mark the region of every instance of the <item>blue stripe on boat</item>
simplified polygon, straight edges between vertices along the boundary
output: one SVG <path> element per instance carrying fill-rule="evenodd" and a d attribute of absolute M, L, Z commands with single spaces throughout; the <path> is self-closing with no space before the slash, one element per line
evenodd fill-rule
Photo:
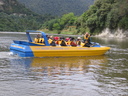
<path fill-rule="evenodd" d="M 10 51 L 14 53 L 15 54 L 16 54 L 21 57 L 34 57 L 34 55 L 30 47 L 30 46 L 23 45 L 19 44 L 13 44 L 15 43 L 11 44 Z"/>

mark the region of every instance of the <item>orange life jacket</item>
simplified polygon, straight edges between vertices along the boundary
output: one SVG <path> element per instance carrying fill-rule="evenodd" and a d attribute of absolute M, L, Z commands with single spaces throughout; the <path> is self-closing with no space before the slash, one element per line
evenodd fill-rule
<path fill-rule="evenodd" d="M 90 43 L 88 41 L 90 37 L 90 35 L 86 36 L 84 34 L 84 40 L 86 40 L 85 43 Z"/>
<path fill-rule="evenodd" d="M 66 45 L 70 46 L 71 42 L 69 39 L 66 43 Z"/>
<path fill-rule="evenodd" d="M 59 40 L 55 43 L 62 46 L 66 46 L 67 45 L 66 41 L 63 40 Z M 62 43 L 63 43 L 63 44 L 62 45 Z"/>

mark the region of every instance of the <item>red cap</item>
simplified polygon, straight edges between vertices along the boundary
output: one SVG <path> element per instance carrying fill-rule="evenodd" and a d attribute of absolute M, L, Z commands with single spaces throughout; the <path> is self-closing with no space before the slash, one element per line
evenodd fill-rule
<path fill-rule="evenodd" d="M 66 41 L 70 40 L 70 38 L 66 38 Z"/>
<path fill-rule="evenodd" d="M 54 37 L 54 40 L 59 40 L 59 37 Z"/>

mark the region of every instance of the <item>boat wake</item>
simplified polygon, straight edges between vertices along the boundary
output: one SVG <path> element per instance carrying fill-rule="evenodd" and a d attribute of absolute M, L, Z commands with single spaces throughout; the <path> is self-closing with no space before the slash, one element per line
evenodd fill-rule
<path fill-rule="evenodd" d="M 11 52 L 0 52 L 0 59 L 3 58 L 14 58 L 19 57 L 15 55 Z"/>

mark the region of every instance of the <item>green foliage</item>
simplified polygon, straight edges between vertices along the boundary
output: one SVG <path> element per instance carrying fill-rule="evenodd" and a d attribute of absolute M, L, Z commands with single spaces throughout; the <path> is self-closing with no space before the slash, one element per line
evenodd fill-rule
<path fill-rule="evenodd" d="M 111 29 L 114 29 L 118 27 L 117 24 L 118 26 L 119 19 L 118 10 L 117 9 L 113 9 L 108 13 L 107 17 L 106 26 L 107 27 Z"/>
<path fill-rule="evenodd" d="M 41 24 L 38 22 L 35 21 L 37 20 L 33 17 L 27 16 L 20 17 L 12 15 L 8 15 L 4 13 L 0 13 L 0 31 L 24 31 L 28 29 L 35 29 L 36 30 L 40 28 Z"/>
<path fill-rule="evenodd" d="M 55 19 L 50 20 L 44 23 L 42 27 L 44 29 L 45 28 L 51 30 L 58 30 L 59 32 L 65 28 L 67 28 L 69 26 L 73 26 L 75 21 L 76 21 L 76 18 L 78 17 L 74 16 L 74 13 L 70 13 L 68 14 L 64 14 L 61 18 Z"/>
<path fill-rule="evenodd" d="M 18 3 L 17 0 L 3 0 L 0 2 L 3 2 L 3 5 L 0 5 L 0 31 L 24 31 L 29 29 L 38 30 L 44 22 L 51 19 L 51 18 L 55 18 L 49 15 L 39 15 L 31 11 L 24 6 Z"/>
<path fill-rule="evenodd" d="M 101 32 L 104 28 L 108 28 L 113 29 L 120 28 L 126 30 L 128 29 L 128 0 L 96 0 L 93 6 L 92 4 L 89 9 L 80 16 L 78 17 L 73 14 L 79 14 L 80 14 L 82 9 L 85 10 L 87 9 L 78 5 L 81 3 L 84 5 L 89 6 L 95 0 L 77 0 L 73 1 L 65 0 L 55 0 L 53 3 L 53 0 L 35 0 L 31 0 L 31 2 L 28 0 L 18 0 L 25 2 L 31 10 L 36 10 L 37 13 L 41 13 L 42 14 L 42 12 L 46 13 L 48 12 L 55 15 L 61 16 L 62 15 L 63 16 L 54 18 L 54 17 L 48 14 L 42 15 L 41 15 L 34 13 L 28 9 L 23 5 L 22 5 L 15 0 L 1 0 L 5 3 L 2 5 L 0 5 L 0 31 L 24 31 L 28 29 L 34 29 L 32 30 L 43 29 L 50 29 L 48 30 L 52 31 L 56 30 L 60 34 L 63 29 L 67 30 L 69 28 L 70 30 L 71 31 L 73 29 L 68 26 L 76 26 L 77 32 L 78 33 L 84 34 L 85 32 L 89 32 L 93 34 Z M 50 7 L 49 9 L 48 7 L 49 5 Z M 70 4 L 71 6 L 67 5 Z M 41 11 L 38 10 L 40 9 Z M 69 14 L 64 14 L 67 13 Z M 47 5 L 47 9 L 46 8 Z M 78 12 L 79 9 L 79 13 Z"/>
<path fill-rule="evenodd" d="M 128 29 L 128 16 L 123 17 L 121 20 L 120 20 L 118 24 L 119 28 L 126 30 Z"/>
<path fill-rule="evenodd" d="M 76 23 L 78 30 L 79 31 L 83 33 L 84 31 L 85 33 L 88 28 L 89 28 L 90 32 L 93 33 L 97 33 L 101 32 L 104 28 L 108 28 L 113 29 L 119 28 L 127 30 L 128 28 L 128 0 L 95 0 L 97 1 L 93 4 L 95 5 L 90 6 L 89 10 L 83 13 L 80 17 L 80 18 L 77 19 Z"/>
<path fill-rule="evenodd" d="M 59 23 L 54 23 L 53 26 L 53 30 L 60 30 L 60 26 Z"/>

